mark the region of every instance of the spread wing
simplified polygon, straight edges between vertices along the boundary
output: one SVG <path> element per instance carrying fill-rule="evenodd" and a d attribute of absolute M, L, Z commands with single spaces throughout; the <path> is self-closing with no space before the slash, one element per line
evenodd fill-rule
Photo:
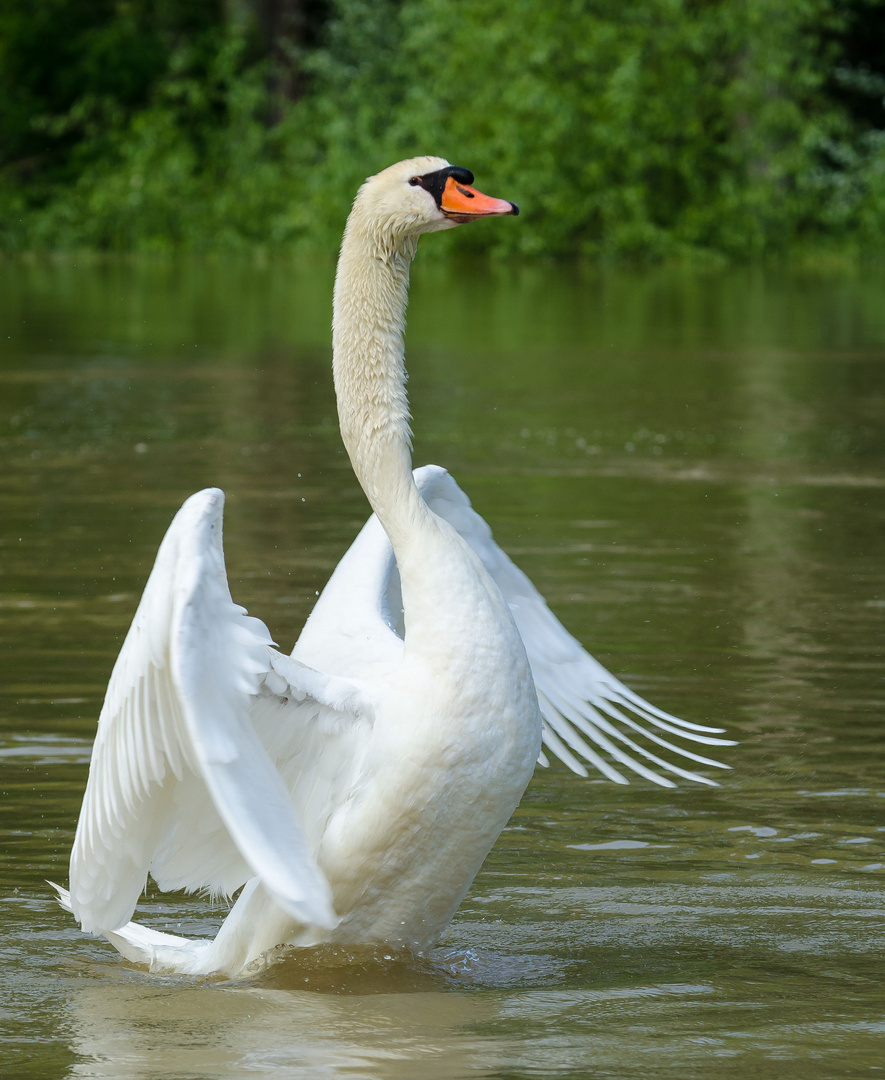
<path fill-rule="evenodd" d="M 433 511 L 452 525 L 473 548 L 507 601 L 523 640 L 532 669 L 544 721 L 543 738 L 546 748 L 578 774 L 587 776 L 586 762 L 617 783 L 629 782 L 619 766 L 665 787 L 675 786 L 659 770 L 714 787 L 714 780 L 662 757 L 658 749 L 697 764 L 719 768 L 729 767 L 674 741 L 673 737 L 702 745 L 719 746 L 735 745 L 720 736 L 723 730 L 691 723 L 658 709 L 625 686 L 592 657 L 553 615 L 540 593 L 494 541 L 489 526 L 472 508 L 469 500 L 446 470 L 432 465 L 414 470 L 416 484 Z M 374 514 L 340 563 L 319 600 L 293 655 L 324 669 L 345 653 L 340 635 L 347 634 L 351 657 L 362 654 L 365 662 L 396 657 L 402 646 L 401 601 L 396 563 L 388 540 Z M 358 675 L 359 665 L 345 673 Z M 340 612 L 348 611 L 347 627 Z"/>
<path fill-rule="evenodd" d="M 656 769 L 714 787 L 712 779 L 667 760 L 654 751 L 658 748 L 698 764 L 719 768 L 730 767 L 671 741 L 672 735 L 702 745 L 735 745 L 732 741 L 720 738 L 722 730 L 687 722 L 653 706 L 616 679 L 561 625 L 531 582 L 494 541 L 491 530 L 450 475 L 435 465 L 416 470 L 416 483 L 433 511 L 450 523 L 473 548 L 506 599 L 523 640 L 532 669 L 544 721 L 543 740 L 546 747 L 576 773 L 586 776 L 585 761 L 617 783 L 628 783 L 619 765 L 662 786 L 675 786 Z"/>
<path fill-rule="evenodd" d="M 616 783 L 629 783 L 620 767 L 668 788 L 675 785 L 661 771 L 714 787 L 712 779 L 661 756 L 658 750 L 696 764 L 718 768 L 729 767 L 671 739 L 709 746 L 735 745 L 721 736 L 722 730 L 685 721 L 650 704 L 605 670 L 561 624 L 528 578 L 495 542 L 490 529 L 446 470 L 431 464 L 414 471 L 415 480 L 428 505 L 469 543 L 503 594 L 522 637 L 533 674 L 544 722 L 543 741 L 548 750 L 579 775 L 586 776 L 588 763 Z M 403 627 L 399 577 L 391 545 L 376 517 L 372 515 L 337 567 L 308 620 L 292 655 L 308 665 L 355 678 L 374 665 L 395 662 L 403 650 Z"/>
<path fill-rule="evenodd" d="M 72 909 L 85 929 L 98 934 L 114 930 L 129 921 L 150 869 L 162 887 L 206 888 L 229 893 L 257 874 L 285 910 L 305 924 L 332 928 L 336 923 L 329 887 L 315 860 L 315 845 L 305 831 L 278 766 L 291 767 L 299 746 L 319 737 L 316 730 L 370 723 L 372 707 L 364 688 L 348 680 L 328 678 L 274 652 L 266 627 L 232 602 L 227 584 L 221 541 L 223 493 L 211 488 L 192 496 L 177 514 L 166 535 L 111 678 L 101 716 L 71 860 L 70 875 Z M 268 721 L 286 713 L 285 760 L 277 759 Z"/>

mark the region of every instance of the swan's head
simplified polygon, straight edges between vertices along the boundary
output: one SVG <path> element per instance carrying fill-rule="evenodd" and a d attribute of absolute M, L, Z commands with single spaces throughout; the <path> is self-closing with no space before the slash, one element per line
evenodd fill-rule
<path fill-rule="evenodd" d="M 484 195 L 472 186 L 474 177 L 468 169 L 452 165 L 443 158 L 424 156 L 402 161 L 367 179 L 360 189 L 354 203 L 353 216 L 377 235 L 394 241 L 417 237 L 422 233 L 438 231 L 488 216 L 516 215 L 520 212 L 514 203 Z"/>

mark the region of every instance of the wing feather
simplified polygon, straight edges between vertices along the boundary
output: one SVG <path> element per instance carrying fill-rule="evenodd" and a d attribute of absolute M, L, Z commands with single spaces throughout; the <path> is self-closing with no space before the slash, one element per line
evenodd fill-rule
<path fill-rule="evenodd" d="M 588 744 L 588 740 L 625 768 L 662 786 L 671 787 L 674 783 L 637 758 L 684 778 L 715 787 L 713 780 L 663 759 L 626 734 L 617 724 L 674 754 L 703 765 L 719 768 L 730 767 L 660 737 L 654 729 L 700 744 L 715 746 L 734 745 L 733 741 L 721 738 L 723 730 L 681 720 L 644 700 L 609 673 L 561 625 L 526 575 L 518 569 L 493 539 L 489 526 L 472 508 L 469 500 L 446 471 L 434 465 L 415 470 L 416 484 L 433 511 L 453 526 L 475 551 L 506 599 L 527 650 L 544 719 L 543 743 L 573 771 L 586 776 L 580 757 L 617 783 L 627 783 L 627 777 Z"/>
<path fill-rule="evenodd" d="M 292 652 L 292 657 L 317 670 L 331 674 L 358 677 L 371 670 L 378 679 L 385 665 L 392 666 L 401 659 L 403 650 L 402 629 L 402 602 L 399 590 L 399 577 L 390 541 L 373 513 L 339 563 L 317 601 Z"/>
<path fill-rule="evenodd" d="M 257 874 L 285 909 L 305 924 L 332 927 L 336 922 L 328 886 L 316 863 L 314 849 L 298 820 L 290 793 L 251 720 L 253 706 L 267 690 L 263 679 L 276 668 L 267 628 L 232 602 L 227 585 L 221 543 L 222 492 L 210 488 L 186 501 L 168 530 L 113 673 L 101 715 L 71 861 L 71 904 L 84 929 L 99 933 L 113 931 L 128 922 L 150 869 L 162 886 L 232 890 Z M 333 708 L 358 709 L 363 721 L 371 714 L 360 688 L 341 679 L 328 685 L 320 674 L 282 657 L 289 715 L 289 743 L 304 742 L 307 717 Z"/>

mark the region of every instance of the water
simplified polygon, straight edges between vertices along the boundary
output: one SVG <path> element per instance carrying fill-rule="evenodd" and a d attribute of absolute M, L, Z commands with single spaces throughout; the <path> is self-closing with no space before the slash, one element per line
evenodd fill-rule
<path fill-rule="evenodd" d="M 118 961 L 111 948 L 84 936 L 52 901 L 45 878 L 63 881 L 102 691 L 166 524 L 187 494 L 211 483 L 227 490 L 226 549 L 234 597 L 263 618 L 288 650 L 323 583 L 367 513 L 337 437 L 327 355 L 331 265 L 88 263 L 0 263 L 0 790 L 3 842 L 0 852 L 0 1073 L 18 1077 L 405 1077 L 856 1076 L 885 1069 L 885 1003 L 881 959 L 885 938 L 885 751 L 883 747 L 885 564 L 885 268 L 695 272 L 417 265 L 408 340 L 417 460 L 447 465 L 563 620 L 603 662 L 651 700 L 693 721 L 724 724 L 739 741 L 720 789 L 665 791 L 640 781 L 624 789 L 556 767 L 539 773 L 437 950 L 422 960 L 321 951 L 288 960 L 251 983 L 156 978 Z M 198 898 L 149 892 L 139 918 L 190 935 L 212 933 L 224 911 Z"/>

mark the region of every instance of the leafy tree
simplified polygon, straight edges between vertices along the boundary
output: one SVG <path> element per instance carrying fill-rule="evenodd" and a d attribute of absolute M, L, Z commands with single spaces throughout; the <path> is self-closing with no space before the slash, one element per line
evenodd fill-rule
<path fill-rule="evenodd" d="M 402 156 L 433 151 L 474 168 L 486 187 L 523 201 L 527 214 L 517 230 L 464 230 L 457 242 L 536 254 L 660 256 L 707 251 L 745 258 L 799 243 L 854 242 L 881 245 L 885 231 L 885 53 L 882 36 L 862 32 L 881 15 L 885 0 L 386 0 L 231 0 L 130 0 L 48 0 L 31 27 L 22 0 L 10 0 L 0 26 L 1 163 L 0 246 L 134 248 L 333 247 L 356 186 L 365 175 Z"/>

